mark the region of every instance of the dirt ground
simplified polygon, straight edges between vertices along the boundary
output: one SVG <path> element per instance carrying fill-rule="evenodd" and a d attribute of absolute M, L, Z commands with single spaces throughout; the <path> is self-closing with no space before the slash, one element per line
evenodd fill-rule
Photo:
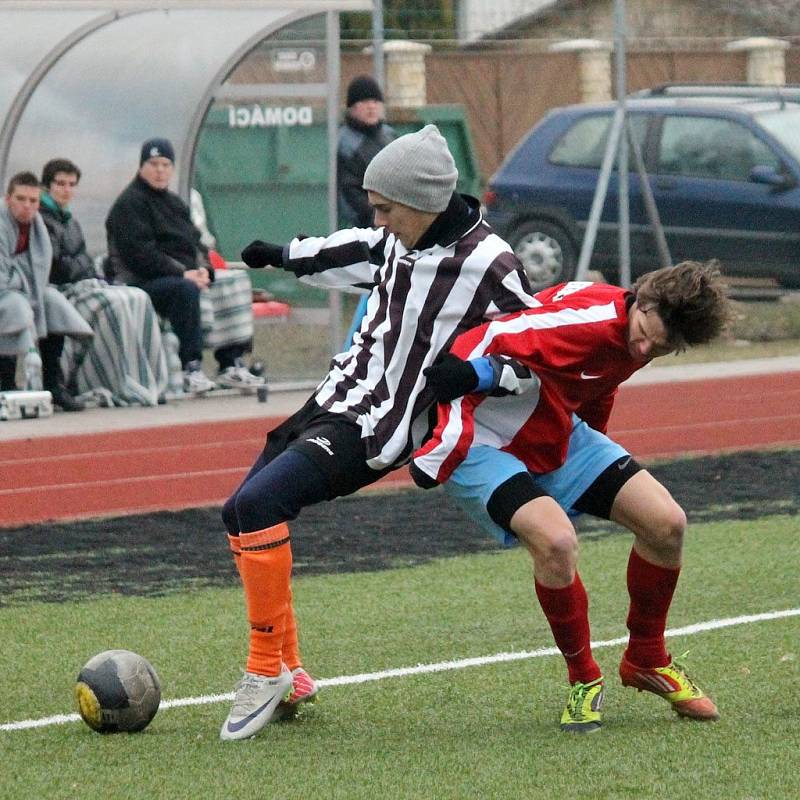
<path fill-rule="evenodd" d="M 101 595 L 161 595 L 192 587 L 233 585 L 236 579 L 217 507 L 182 511 L 0 529 L 0 607 L 34 601 L 60 602 Z M 308 508 L 292 525 L 295 575 L 387 569 L 423 563 L 434 558 L 499 549 L 493 539 L 469 522 L 442 492 L 411 489 L 389 493 L 373 491 Z M 674 495 L 693 521 L 757 518 L 772 513 L 800 514 L 800 449 L 769 452 L 748 452 L 650 465 L 649 469 Z M 578 524 L 582 535 L 602 536 L 618 534 L 622 530 L 611 523 L 584 518 Z"/>

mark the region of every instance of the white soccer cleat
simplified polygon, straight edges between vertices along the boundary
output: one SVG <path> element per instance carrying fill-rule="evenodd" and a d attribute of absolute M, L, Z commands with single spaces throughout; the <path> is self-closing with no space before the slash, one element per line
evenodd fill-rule
<path fill-rule="evenodd" d="M 293 674 L 284 667 L 280 675 L 271 677 L 246 672 L 237 685 L 235 697 L 232 708 L 220 732 L 220 738 L 224 741 L 240 740 L 252 737 L 275 718 L 275 712 L 280 702 L 293 691 Z"/>

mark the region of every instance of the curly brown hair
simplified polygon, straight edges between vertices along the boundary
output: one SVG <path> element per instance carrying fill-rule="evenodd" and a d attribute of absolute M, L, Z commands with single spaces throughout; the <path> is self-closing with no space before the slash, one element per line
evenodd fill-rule
<path fill-rule="evenodd" d="M 678 349 L 710 342 L 724 330 L 732 318 L 732 309 L 727 292 L 727 284 L 722 275 L 718 261 L 712 260 L 707 262 L 685 261 L 674 266 L 660 269 L 641 276 L 632 287 L 639 308 L 645 311 L 655 309 L 665 327 L 669 340 Z"/>

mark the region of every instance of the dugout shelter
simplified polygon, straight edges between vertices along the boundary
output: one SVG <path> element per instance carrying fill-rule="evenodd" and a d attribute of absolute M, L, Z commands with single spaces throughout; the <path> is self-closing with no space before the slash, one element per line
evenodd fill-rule
<path fill-rule="evenodd" d="M 372 10 L 372 0 L 71 0 L 0 0 L 0 176 L 4 188 L 11 174 L 28 169 L 37 174 L 48 159 L 65 156 L 78 164 L 84 172 L 74 209 L 83 226 L 90 252 L 105 250 L 104 220 L 111 203 L 136 172 L 141 143 L 152 135 L 170 138 L 176 149 L 176 190 L 188 202 L 201 128 L 217 98 L 242 97 L 261 104 L 264 113 L 274 124 L 290 126 L 325 120 L 327 132 L 329 228 L 336 228 L 335 157 L 339 109 L 340 57 L 339 12 Z M 255 85 L 231 84 L 227 81 L 238 64 L 265 41 L 271 43 L 272 70 L 268 81 Z M 242 113 L 232 121 L 241 125 Z"/>

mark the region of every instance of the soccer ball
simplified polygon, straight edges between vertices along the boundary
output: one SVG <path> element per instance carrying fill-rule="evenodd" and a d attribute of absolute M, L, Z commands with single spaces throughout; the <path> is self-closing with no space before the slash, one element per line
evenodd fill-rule
<path fill-rule="evenodd" d="M 161 696 L 160 679 L 152 666 L 144 657 L 127 650 L 117 649 L 102 652 L 91 658 L 79 672 L 74 693 L 80 715 L 87 725 L 96 731 L 104 733 L 141 731 L 151 722 L 159 707 Z"/>

